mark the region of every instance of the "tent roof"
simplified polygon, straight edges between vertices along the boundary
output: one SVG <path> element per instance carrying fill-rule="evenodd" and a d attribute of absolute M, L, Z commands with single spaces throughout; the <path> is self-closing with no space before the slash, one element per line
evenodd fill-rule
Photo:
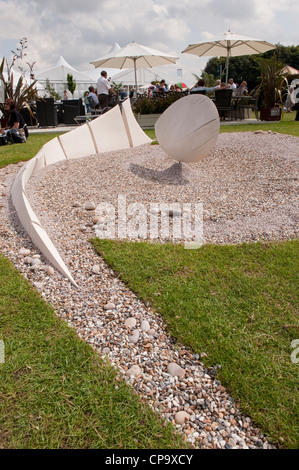
<path fill-rule="evenodd" d="M 86 83 L 90 83 L 90 78 L 86 75 L 84 73 L 80 72 L 73 67 L 61 56 L 60 56 L 57 61 L 54 67 L 48 69 L 43 71 L 39 71 L 35 72 L 36 79 L 40 81 L 44 81 L 48 79 L 52 82 L 62 82 L 66 83 L 67 79 L 67 74 L 71 74 L 75 80 L 81 82 Z"/>

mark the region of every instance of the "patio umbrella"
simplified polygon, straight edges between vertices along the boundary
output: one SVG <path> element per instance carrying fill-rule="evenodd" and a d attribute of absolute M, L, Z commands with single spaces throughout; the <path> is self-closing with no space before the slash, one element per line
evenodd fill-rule
<path fill-rule="evenodd" d="M 176 84 L 182 89 L 185 88 L 188 88 L 186 84 L 182 82 L 180 82 Z"/>
<path fill-rule="evenodd" d="M 292 67 L 287 65 L 288 66 L 286 66 L 282 69 L 282 73 L 286 75 L 298 75 L 299 77 L 299 70 L 296 69 Z"/>
<path fill-rule="evenodd" d="M 135 86 L 137 92 L 137 76 L 136 69 L 141 68 L 154 67 L 169 64 L 175 64 L 178 59 L 179 58 L 165 53 L 139 44 L 133 41 L 133 42 L 125 46 L 113 54 L 109 54 L 91 62 L 96 67 L 105 67 L 122 69 L 125 68 L 134 68 L 135 76 Z"/>
<path fill-rule="evenodd" d="M 200 56 L 209 56 L 226 57 L 226 84 L 228 81 L 229 57 L 246 55 L 259 54 L 276 48 L 275 45 L 265 41 L 232 33 L 230 30 L 224 34 L 223 38 L 212 40 L 211 41 L 188 45 L 182 52 L 184 53 L 188 53 Z"/>

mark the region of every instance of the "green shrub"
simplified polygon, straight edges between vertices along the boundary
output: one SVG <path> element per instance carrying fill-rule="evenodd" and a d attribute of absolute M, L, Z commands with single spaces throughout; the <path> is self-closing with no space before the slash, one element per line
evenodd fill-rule
<path fill-rule="evenodd" d="M 185 93 L 171 93 L 171 94 L 154 97 L 150 98 L 146 97 L 141 97 L 136 99 L 132 106 L 133 110 L 136 114 L 160 114 L 164 112 L 167 108 L 181 97 L 185 96 Z"/>

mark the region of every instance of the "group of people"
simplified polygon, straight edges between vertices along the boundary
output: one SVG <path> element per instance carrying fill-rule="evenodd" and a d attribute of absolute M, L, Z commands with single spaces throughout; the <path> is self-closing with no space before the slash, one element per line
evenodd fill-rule
<path fill-rule="evenodd" d="M 212 87 L 208 87 L 205 85 L 205 81 L 204 79 L 200 79 L 190 91 L 192 92 L 201 91 L 205 91 L 208 93 L 213 92 L 218 89 L 232 89 L 233 91 L 233 96 L 238 96 L 247 95 L 248 93 L 247 81 L 241 81 L 243 82 L 239 85 L 235 83 L 233 78 L 230 78 L 227 85 L 225 82 L 221 82 L 219 79 L 215 81 L 215 85 Z"/>
<path fill-rule="evenodd" d="M 234 82 L 233 78 L 228 79 L 228 85 L 220 80 L 216 80 L 214 87 L 207 87 L 204 80 L 200 79 L 189 91 L 191 92 L 200 91 L 206 91 L 207 93 L 215 91 L 217 89 L 233 89 L 233 95 L 248 95 L 248 90 L 247 83 L 245 80 L 239 85 Z M 156 96 L 157 93 L 171 91 L 179 92 L 184 91 L 179 84 L 174 84 L 169 87 L 169 89 L 163 78 L 159 83 L 152 82 L 148 90 L 148 97 Z"/>

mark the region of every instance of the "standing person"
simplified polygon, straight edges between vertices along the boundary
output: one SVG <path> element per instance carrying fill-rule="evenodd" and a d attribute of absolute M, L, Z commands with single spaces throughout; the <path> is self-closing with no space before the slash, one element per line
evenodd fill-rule
<path fill-rule="evenodd" d="M 108 101 L 109 93 L 116 95 L 114 94 L 116 94 L 112 87 L 111 86 L 107 78 L 107 73 L 106 71 L 102 71 L 100 77 L 97 82 L 97 91 L 100 107 L 103 109 L 108 107 Z"/>
<path fill-rule="evenodd" d="M 11 99 L 6 99 L 4 105 L 5 110 L 9 113 L 8 125 L 5 129 L 0 129 L 2 136 L 6 135 L 7 139 L 13 143 L 25 143 L 28 136 L 28 131 L 23 117 L 21 113 L 15 109 L 15 101 Z"/>
<path fill-rule="evenodd" d="M 65 91 L 64 89 L 63 100 L 68 100 L 69 99 L 67 93 L 66 89 Z"/>

